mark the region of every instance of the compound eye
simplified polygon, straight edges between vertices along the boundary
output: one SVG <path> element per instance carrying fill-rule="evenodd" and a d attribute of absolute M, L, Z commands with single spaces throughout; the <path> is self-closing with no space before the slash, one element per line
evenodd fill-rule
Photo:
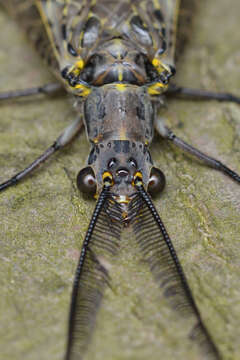
<path fill-rule="evenodd" d="M 153 196 L 163 191 L 166 182 L 165 177 L 165 176 L 161 170 L 157 168 L 153 167 L 151 171 L 150 177 L 148 185 L 148 192 Z"/>
<path fill-rule="evenodd" d="M 93 171 L 91 167 L 89 166 L 80 170 L 77 177 L 77 183 L 78 189 L 82 192 L 90 195 L 94 195 L 96 192 L 96 179 Z"/>

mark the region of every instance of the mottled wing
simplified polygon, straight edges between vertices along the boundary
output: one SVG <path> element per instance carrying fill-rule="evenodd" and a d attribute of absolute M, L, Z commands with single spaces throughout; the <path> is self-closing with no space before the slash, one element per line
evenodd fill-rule
<path fill-rule="evenodd" d="M 36 0 L 37 6 L 40 12 L 55 54 L 58 60 L 61 69 L 68 65 L 73 64 L 81 58 L 85 63 L 101 42 L 115 37 L 128 38 L 130 42 L 134 42 L 139 49 L 148 55 L 150 59 L 161 56 L 165 58 L 168 62 L 173 63 L 175 43 L 176 26 L 179 4 L 179 0 L 136 0 L 132 1 L 124 0 L 120 1 L 110 0 L 93 1 L 81 0 Z"/>
<path fill-rule="evenodd" d="M 174 65 L 175 36 L 179 2 L 179 0 L 136 0 L 132 1 L 124 0 L 120 1 L 110 0 L 93 1 L 81 0 L 57 0 L 36 0 L 36 4 L 39 10 L 49 38 L 52 48 L 58 62 L 60 72 L 67 68 L 78 68 L 79 72 L 89 60 L 96 50 L 99 49 L 104 42 L 113 38 L 120 38 L 125 39 L 134 44 L 138 50 L 146 55 L 151 62 L 155 59 L 155 65 L 158 60 L 168 65 Z"/>
<path fill-rule="evenodd" d="M 82 59 L 87 57 L 88 51 L 88 47 L 84 46 L 81 39 L 90 11 L 92 5 L 95 1 L 81 0 L 34 0 L 41 16 L 44 25 L 53 51 L 58 63 L 59 75 L 64 68 L 73 66 L 77 63 L 81 62 L 80 68 L 83 66 Z"/>
<path fill-rule="evenodd" d="M 179 0 L 135 0 L 131 1 L 125 0 L 120 1 L 112 0 L 26 0 L 10 0 L 6 2 L 0 0 L 3 5 L 7 6 L 26 29 L 41 54 L 54 69 L 56 74 L 62 79 L 61 75 L 67 68 L 69 72 L 74 69 L 75 76 L 82 70 L 93 54 L 100 50 L 103 43 L 114 38 L 121 38 L 132 44 L 139 52 L 144 54 L 157 69 L 159 73 L 170 68 L 174 65 L 175 39 Z"/>
<path fill-rule="evenodd" d="M 176 35 L 176 30 L 180 0 L 140 0 L 138 1 L 131 2 L 133 11 L 129 20 L 129 28 L 128 32 L 129 38 L 138 43 L 148 56 L 149 60 L 157 59 L 166 64 L 174 66 L 175 43 Z"/>

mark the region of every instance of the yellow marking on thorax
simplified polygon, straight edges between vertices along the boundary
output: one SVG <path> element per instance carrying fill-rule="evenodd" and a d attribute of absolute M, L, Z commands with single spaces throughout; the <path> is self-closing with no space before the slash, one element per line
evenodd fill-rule
<path fill-rule="evenodd" d="M 171 71 L 169 67 L 160 60 L 156 58 L 155 57 L 152 61 L 152 65 L 155 67 L 159 74 L 164 71 L 166 71 L 170 73 L 171 73 Z"/>
<path fill-rule="evenodd" d="M 85 64 L 83 59 L 80 56 L 79 59 L 69 70 L 68 73 L 72 73 L 76 76 L 78 76 L 79 75 L 81 71 L 84 67 Z M 81 86 L 83 86 L 82 84 Z"/>
<path fill-rule="evenodd" d="M 152 60 L 152 64 L 156 69 L 161 63 L 161 61 L 159 59 L 155 58 Z"/>
<path fill-rule="evenodd" d="M 155 57 L 152 61 L 152 65 L 159 71 L 160 69 L 160 71 L 167 70 L 169 71 L 169 68 L 160 60 L 156 58 Z"/>
<path fill-rule="evenodd" d="M 74 89 L 76 89 L 80 90 L 80 93 L 76 95 L 78 95 L 84 97 L 89 95 L 91 92 L 91 88 L 88 87 L 81 84 L 78 84 L 74 86 Z"/>
<path fill-rule="evenodd" d="M 118 80 L 121 82 L 123 79 L 123 75 L 122 66 L 119 66 L 118 69 Z"/>
<path fill-rule="evenodd" d="M 127 128 L 121 127 L 119 133 L 119 140 L 127 140 L 126 133 L 126 129 Z"/>
<path fill-rule="evenodd" d="M 98 144 L 103 138 L 103 136 L 104 135 L 100 134 L 98 136 L 93 139 L 94 144 Z"/>
<path fill-rule="evenodd" d="M 78 69 L 81 70 L 82 70 L 85 64 L 84 63 L 83 59 L 81 59 L 77 61 L 74 66 Z"/>
<path fill-rule="evenodd" d="M 115 84 L 115 86 L 118 91 L 123 92 L 125 91 L 127 86 L 125 85 L 127 84 Z"/>
<path fill-rule="evenodd" d="M 148 87 L 148 93 L 151 95 L 157 95 L 161 94 L 167 90 L 168 86 L 168 85 L 158 82 L 153 84 Z"/>

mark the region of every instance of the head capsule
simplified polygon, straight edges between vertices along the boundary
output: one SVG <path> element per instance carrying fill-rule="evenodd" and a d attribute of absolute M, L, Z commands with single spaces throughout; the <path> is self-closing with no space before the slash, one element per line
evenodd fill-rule
<path fill-rule="evenodd" d="M 113 193 L 117 195 L 131 196 L 136 190 L 134 182 L 136 175 L 140 173 L 143 185 L 147 189 L 151 195 L 153 195 L 159 192 L 164 188 L 165 182 L 164 174 L 158 169 L 154 167 L 151 158 L 148 147 L 141 142 L 126 140 L 114 140 L 110 141 L 107 141 L 94 145 L 88 159 L 88 166 L 80 171 L 77 178 L 77 184 L 80 190 L 80 191 L 87 192 L 90 194 L 99 193 L 104 185 L 110 186 Z"/>

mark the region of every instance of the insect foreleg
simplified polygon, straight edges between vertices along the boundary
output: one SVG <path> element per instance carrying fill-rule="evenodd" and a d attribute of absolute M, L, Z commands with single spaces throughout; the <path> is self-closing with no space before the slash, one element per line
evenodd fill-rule
<path fill-rule="evenodd" d="M 77 134 L 81 129 L 83 124 L 82 118 L 80 117 L 68 126 L 57 139 L 47 150 L 28 166 L 23 170 L 18 173 L 8 180 L 0 185 L 0 192 L 11 186 L 15 185 L 29 174 L 45 161 L 58 150 L 62 148 L 72 140 Z"/>
<path fill-rule="evenodd" d="M 6 92 L 0 93 L 0 100 L 6 100 L 18 98 L 23 97 L 36 95 L 41 94 L 46 94 L 46 95 L 55 93 L 59 91 L 62 87 L 60 83 L 50 83 L 43 86 L 30 88 L 25 89 L 21 90 L 10 91 Z"/>
<path fill-rule="evenodd" d="M 230 93 L 227 93 L 215 92 L 202 89 L 196 89 L 178 86 L 176 85 L 170 85 L 166 93 L 167 94 L 175 96 L 178 96 L 183 98 L 205 100 L 214 100 L 223 101 L 234 102 L 238 104 L 240 104 L 240 97 L 238 97 Z"/>
<path fill-rule="evenodd" d="M 227 175 L 237 182 L 240 183 L 240 176 L 222 163 L 216 159 L 209 156 L 205 154 L 199 150 L 188 144 L 184 141 L 176 136 L 173 132 L 164 125 L 163 119 L 159 118 L 155 120 L 155 128 L 159 134 L 168 140 L 172 141 L 174 144 L 183 150 L 199 159 L 200 160 L 205 164 L 220 171 L 226 175 Z"/>

